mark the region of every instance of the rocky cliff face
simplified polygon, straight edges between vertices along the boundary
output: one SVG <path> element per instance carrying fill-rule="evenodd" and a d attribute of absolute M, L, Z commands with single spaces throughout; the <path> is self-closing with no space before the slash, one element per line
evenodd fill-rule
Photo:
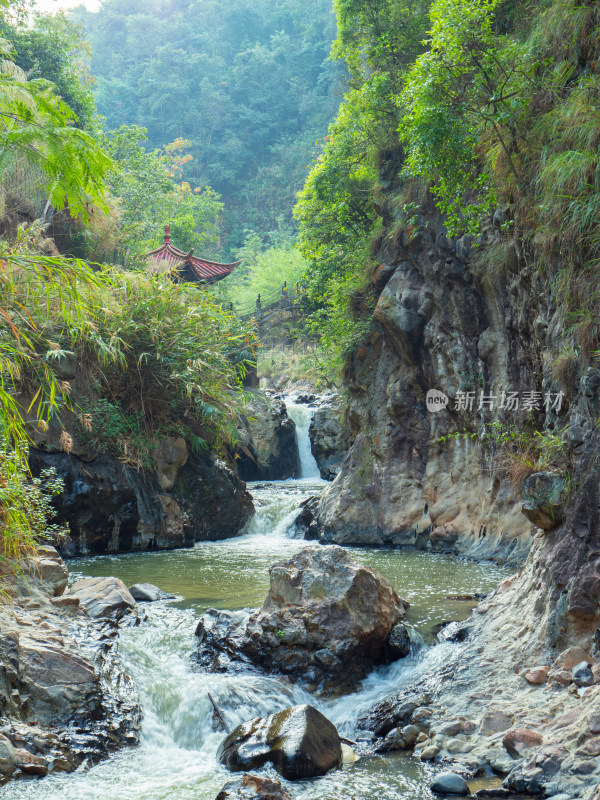
<path fill-rule="evenodd" d="M 381 264 L 372 277 L 378 298 L 370 337 L 355 352 L 347 371 L 350 419 L 356 438 L 339 476 L 323 493 L 315 516 L 322 542 L 415 545 L 442 551 L 498 559 L 521 568 L 478 607 L 465 632 L 470 641 L 434 680 L 436 716 L 454 725 L 432 725 L 431 738 L 423 743 L 422 759 L 454 759 L 465 774 L 491 766 L 513 791 L 591 797 L 599 779 L 597 767 L 600 638 L 599 401 L 600 373 L 577 347 L 571 357 L 561 351 L 565 328 L 564 305 L 553 289 L 551 276 L 499 230 L 511 210 L 498 210 L 476 250 L 468 237 L 451 240 L 430 203 L 422 205 L 417 225 L 387 238 L 379 250 Z M 593 679 L 583 683 L 573 669 L 575 657 L 592 665 Z M 393 713 L 403 706 L 400 697 L 389 701 Z M 497 258 L 494 275 L 481 269 Z M 392 219 L 382 208 L 388 231 Z"/>
<path fill-rule="evenodd" d="M 248 404 L 245 423 L 240 432 L 241 445 L 237 452 L 237 473 L 244 480 L 281 480 L 300 477 L 301 471 L 295 423 L 289 418 L 284 401 L 279 397 L 256 391 Z"/>
<path fill-rule="evenodd" d="M 209 454 L 200 457 L 189 453 L 184 439 L 164 439 L 156 444 L 154 469 L 134 469 L 109 454 L 76 455 L 58 451 L 31 450 L 30 463 L 34 474 L 53 466 L 64 481 L 65 490 L 55 501 L 59 521 L 68 527 L 69 535 L 56 543 L 64 556 L 172 548 L 191 546 L 197 541 L 225 539 L 237 535 L 253 513 L 252 500 L 243 483 L 225 464 Z"/>
<path fill-rule="evenodd" d="M 317 462 L 322 477 L 327 480 L 333 480 L 339 472 L 352 442 L 352 434 L 344 420 L 338 396 L 332 395 L 321 398 L 316 398 L 317 406 L 311 421 L 309 432 L 312 452 Z"/>
<path fill-rule="evenodd" d="M 423 545 L 437 550 L 520 563 L 528 552 L 534 527 L 522 514 L 519 489 L 507 479 L 498 441 L 531 424 L 550 430 L 570 426 L 575 438 L 594 424 L 588 397 L 574 385 L 566 391 L 560 408 L 554 407 L 562 387 L 552 378 L 550 365 L 561 322 L 552 301 L 547 277 L 518 253 L 515 242 L 502 243 L 505 260 L 497 280 L 480 280 L 476 267 L 483 251 L 501 238 L 498 229 L 490 221 L 483 246 L 475 250 L 469 237 L 451 240 L 432 205 L 422 206 L 418 226 L 400 232 L 380 247 L 381 264 L 372 279 L 378 296 L 371 336 L 354 354 L 347 371 L 350 422 L 356 438 L 340 474 L 322 497 L 318 514 L 322 540 L 347 544 Z M 434 413 L 427 407 L 428 391 L 440 391 L 443 405 Z M 510 392 L 518 393 L 519 409 L 509 409 Z M 537 408 L 527 409 L 527 399 L 534 397 Z"/>

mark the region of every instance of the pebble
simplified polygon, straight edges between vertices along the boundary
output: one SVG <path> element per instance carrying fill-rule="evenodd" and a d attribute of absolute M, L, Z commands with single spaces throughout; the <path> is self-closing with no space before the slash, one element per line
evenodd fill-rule
<path fill-rule="evenodd" d="M 529 669 L 525 672 L 524 675 L 525 680 L 532 685 L 541 685 L 546 682 L 550 668 L 549 666 L 543 666 Z"/>
<path fill-rule="evenodd" d="M 583 661 L 572 668 L 572 679 L 575 684 L 580 687 L 587 687 L 593 685 L 594 679 L 592 671 L 587 661 Z"/>

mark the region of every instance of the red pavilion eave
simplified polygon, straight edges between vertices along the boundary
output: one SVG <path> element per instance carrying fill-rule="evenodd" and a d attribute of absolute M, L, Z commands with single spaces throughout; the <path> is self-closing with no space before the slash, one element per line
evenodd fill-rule
<path fill-rule="evenodd" d="M 169 272 L 176 276 L 178 280 L 207 284 L 214 283 L 226 278 L 242 261 L 226 264 L 199 258 L 193 255 L 193 250 L 187 253 L 174 246 L 170 240 L 170 226 L 166 224 L 165 229 L 164 242 L 157 248 L 147 253 L 146 258 L 151 270 L 155 272 Z"/>

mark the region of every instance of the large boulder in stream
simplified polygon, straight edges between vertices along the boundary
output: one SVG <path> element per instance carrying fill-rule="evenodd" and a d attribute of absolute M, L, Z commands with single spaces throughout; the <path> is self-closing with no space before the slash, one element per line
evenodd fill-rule
<path fill-rule="evenodd" d="M 67 595 L 78 599 L 80 607 L 84 609 L 91 618 L 112 617 L 119 619 L 124 615 L 137 610 L 137 603 L 123 582 L 115 577 L 99 577 L 95 578 L 84 578 L 74 583 Z"/>
<path fill-rule="evenodd" d="M 217 756 L 219 762 L 232 771 L 242 771 L 259 768 L 270 762 L 285 779 L 296 780 L 320 776 L 342 764 L 342 750 L 340 738 L 334 725 L 312 705 L 302 705 L 286 709 L 264 718 L 257 718 L 242 724 L 232 731 L 220 745 Z"/>
<path fill-rule="evenodd" d="M 388 581 L 372 569 L 357 564 L 343 548 L 336 546 L 317 546 L 304 549 L 289 559 L 274 564 L 270 569 L 270 588 L 262 608 L 250 615 L 209 610 L 201 619 L 195 632 L 200 641 L 194 659 L 205 669 L 216 671 L 255 668 L 265 671 L 287 674 L 317 690 L 332 694 L 353 691 L 376 664 L 398 658 L 402 652 L 396 645 L 400 637 L 398 627 L 408 605 L 396 593 Z M 393 646 L 386 647 L 393 631 Z"/>

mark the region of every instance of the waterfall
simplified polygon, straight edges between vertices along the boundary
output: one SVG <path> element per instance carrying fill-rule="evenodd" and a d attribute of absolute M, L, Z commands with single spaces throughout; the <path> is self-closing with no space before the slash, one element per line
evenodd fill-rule
<path fill-rule="evenodd" d="M 289 417 L 293 420 L 296 426 L 296 432 L 301 469 L 301 478 L 320 478 L 320 471 L 316 461 L 312 453 L 309 431 L 312 418 L 315 410 L 304 404 L 295 403 L 292 398 L 286 397 L 285 403 Z"/>

